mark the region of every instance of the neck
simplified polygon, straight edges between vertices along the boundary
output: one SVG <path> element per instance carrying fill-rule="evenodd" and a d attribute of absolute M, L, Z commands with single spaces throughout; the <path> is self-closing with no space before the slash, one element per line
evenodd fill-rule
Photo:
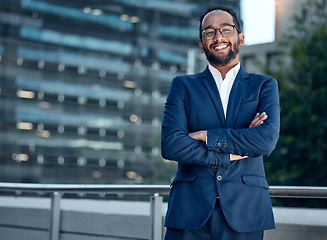
<path fill-rule="evenodd" d="M 226 65 L 215 65 L 211 63 L 210 64 L 219 71 L 221 75 L 223 80 L 225 79 L 227 73 L 234 67 L 238 64 L 238 60 L 232 63 L 230 63 Z"/>

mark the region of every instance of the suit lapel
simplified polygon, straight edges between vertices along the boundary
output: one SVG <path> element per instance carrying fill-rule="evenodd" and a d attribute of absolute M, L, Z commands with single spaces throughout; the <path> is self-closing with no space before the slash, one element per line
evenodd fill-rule
<path fill-rule="evenodd" d="M 205 71 L 202 74 L 202 79 L 203 83 L 207 90 L 211 98 L 217 112 L 217 114 L 221 124 L 221 126 L 225 127 L 226 123 L 223 109 L 220 96 L 219 93 L 216 83 L 208 68 L 208 66 Z"/>
<path fill-rule="evenodd" d="M 248 73 L 241 67 L 234 81 L 233 86 L 230 93 L 229 98 L 226 117 L 226 127 L 228 128 L 232 128 L 234 127 L 239 108 L 242 99 L 249 82 L 248 82 L 247 78 L 249 77 Z"/>

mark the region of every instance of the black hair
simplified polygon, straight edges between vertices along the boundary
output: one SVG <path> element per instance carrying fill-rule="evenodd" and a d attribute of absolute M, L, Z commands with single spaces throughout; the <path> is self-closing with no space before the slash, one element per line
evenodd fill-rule
<path fill-rule="evenodd" d="M 201 15 L 199 19 L 200 23 L 199 30 L 199 35 L 200 41 L 202 38 L 202 23 L 205 16 L 209 13 L 213 11 L 218 10 L 224 11 L 230 14 L 233 18 L 233 22 L 238 29 L 239 31 L 243 31 L 241 29 L 241 25 L 236 13 L 233 9 L 225 7 L 224 7 L 218 6 L 220 7 L 213 7 L 209 8 Z"/>

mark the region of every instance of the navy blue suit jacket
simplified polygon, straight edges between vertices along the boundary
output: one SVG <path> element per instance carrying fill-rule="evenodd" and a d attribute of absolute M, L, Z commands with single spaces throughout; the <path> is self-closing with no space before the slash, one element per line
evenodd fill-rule
<path fill-rule="evenodd" d="M 232 229 L 239 232 L 258 231 L 275 228 L 270 198 L 268 191 L 268 186 L 265 176 L 263 161 L 263 155 L 269 155 L 275 147 L 279 136 L 280 118 L 279 98 L 277 81 L 269 76 L 254 74 L 249 74 L 241 67 L 233 84 L 229 99 L 226 120 L 216 83 L 208 68 L 203 72 L 193 75 L 180 76 L 173 79 L 166 102 L 162 126 L 161 148 L 163 158 L 178 161 L 177 175 L 173 181 L 168 204 L 165 226 L 180 229 L 196 229 L 203 225 L 212 213 L 218 194 L 224 216 Z M 247 128 L 257 112 L 267 112 L 268 118 L 259 127 Z M 187 133 L 207 129 L 207 143 L 189 137 Z M 249 156 L 245 159 L 230 162 L 230 154 Z"/>

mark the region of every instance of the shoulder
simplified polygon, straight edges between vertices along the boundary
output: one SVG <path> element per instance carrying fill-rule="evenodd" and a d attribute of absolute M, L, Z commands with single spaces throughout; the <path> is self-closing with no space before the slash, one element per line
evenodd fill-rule
<path fill-rule="evenodd" d="M 182 83 L 183 82 L 192 81 L 196 81 L 201 78 L 202 78 L 202 74 L 204 73 L 195 73 L 197 74 L 181 75 L 177 76 L 172 80 L 174 81 L 178 81 Z"/>
<path fill-rule="evenodd" d="M 273 77 L 266 75 L 261 74 L 249 73 L 249 79 L 255 81 L 276 81 Z"/>
<path fill-rule="evenodd" d="M 250 83 L 251 84 L 260 85 L 262 86 L 267 85 L 271 85 L 278 86 L 278 84 L 277 80 L 270 76 L 262 74 L 249 73 L 248 75 L 248 79 L 247 79 Z"/>
<path fill-rule="evenodd" d="M 170 88 L 169 95 L 176 95 L 185 96 L 183 97 L 190 95 L 191 91 L 193 95 L 194 90 L 202 89 L 203 88 L 202 83 L 202 73 L 198 73 L 194 74 L 186 75 L 181 75 L 177 76 L 172 80 Z"/>
<path fill-rule="evenodd" d="M 265 82 L 271 82 L 277 84 L 277 81 L 272 77 L 267 75 L 254 73 L 249 73 L 241 66 L 240 70 L 239 71 L 241 72 L 239 72 L 244 79 L 250 81 L 250 83 L 259 84 Z"/>
<path fill-rule="evenodd" d="M 273 102 L 278 102 L 279 96 L 278 84 L 277 80 L 270 76 L 261 74 L 249 74 L 249 79 L 248 77 L 249 83 L 249 88 L 251 89 L 255 89 L 255 91 L 259 91 L 260 92 L 260 96 L 264 97 L 269 96 L 270 101 Z"/>
<path fill-rule="evenodd" d="M 202 73 L 198 73 L 194 74 L 186 75 L 181 75 L 177 76 L 172 80 L 171 87 L 187 89 L 191 88 L 191 89 L 199 87 L 199 83 L 200 85 L 202 81 L 200 81 L 202 77 Z"/>
<path fill-rule="evenodd" d="M 277 80 L 270 76 L 262 74 L 250 73 L 246 72 L 241 66 L 240 72 L 242 75 L 245 81 L 248 81 L 249 85 L 248 87 L 251 89 L 256 89 L 260 91 L 261 93 L 264 92 L 273 92 L 271 91 L 278 93 L 278 84 Z"/>

